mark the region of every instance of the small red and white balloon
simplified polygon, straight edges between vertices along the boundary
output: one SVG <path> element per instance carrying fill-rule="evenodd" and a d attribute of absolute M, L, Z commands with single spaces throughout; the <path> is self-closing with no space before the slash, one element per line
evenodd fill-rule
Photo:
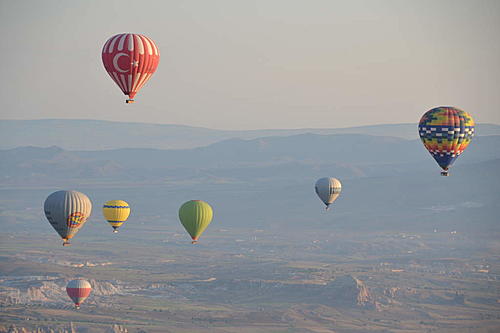
<path fill-rule="evenodd" d="M 75 308 L 78 309 L 80 308 L 80 304 L 84 302 L 87 299 L 91 292 L 92 288 L 89 282 L 83 279 L 76 279 L 70 281 L 67 286 L 66 289 L 68 295 L 75 304 Z"/>

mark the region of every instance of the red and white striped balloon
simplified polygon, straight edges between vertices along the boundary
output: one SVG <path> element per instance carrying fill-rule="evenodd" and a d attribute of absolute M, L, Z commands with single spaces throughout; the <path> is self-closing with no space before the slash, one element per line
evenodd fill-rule
<path fill-rule="evenodd" d="M 134 97 L 137 93 L 151 77 L 155 71 L 159 63 L 160 55 L 158 48 L 152 39 L 140 34 L 123 33 L 114 36 L 108 39 L 103 48 L 102 53 L 102 60 L 105 68 L 108 73 L 125 95 L 130 96 L 125 102 L 130 103 L 134 102 Z"/>
<path fill-rule="evenodd" d="M 69 282 L 66 289 L 68 296 L 72 299 L 75 304 L 76 309 L 79 309 L 80 305 L 90 294 L 92 288 L 89 282 L 83 279 L 77 279 Z"/>

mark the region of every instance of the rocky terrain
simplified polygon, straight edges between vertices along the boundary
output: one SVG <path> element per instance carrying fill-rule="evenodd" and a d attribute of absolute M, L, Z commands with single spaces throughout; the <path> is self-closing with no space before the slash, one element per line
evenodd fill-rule
<path fill-rule="evenodd" d="M 88 279 L 92 286 L 92 295 L 85 303 L 104 306 L 110 296 L 139 295 L 154 298 L 161 297 L 165 299 L 203 299 L 212 300 L 216 299 L 238 301 L 243 298 L 242 294 L 253 293 L 254 297 L 260 295 L 263 301 L 268 297 L 281 302 L 313 302 L 317 299 L 322 299 L 322 303 L 329 305 L 349 308 L 354 307 L 373 309 L 377 308 L 375 298 L 366 285 L 360 280 L 350 275 L 335 277 L 332 281 L 320 283 L 287 283 L 263 281 L 243 281 L 239 279 L 232 280 L 182 281 L 167 283 L 134 284 L 121 281 L 100 281 L 93 279 Z M 8 277 L 4 276 L 0 280 L 0 305 L 4 306 L 41 304 L 55 306 L 69 306 L 65 288 L 69 280 L 61 278 L 42 276 Z M 223 290 L 224 297 L 217 296 Z"/>
<path fill-rule="evenodd" d="M 67 328 L 45 326 L 47 327 L 37 327 L 36 329 L 32 330 L 22 327 L 18 327 L 13 324 L 8 327 L 0 326 L 0 333 L 75 333 L 87 331 L 88 330 L 83 330 L 78 328 L 78 326 L 71 322 Z M 124 327 L 116 324 L 103 331 L 103 333 L 128 333 L 129 331 Z"/>
<path fill-rule="evenodd" d="M 22 304 L 67 304 L 66 286 L 70 279 L 42 276 L 25 276 L 23 277 L 0 277 L 0 304 L 4 306 Z M 101 296 L 106 296 L 123 294 L 131 290 L 137 290 L 140 288 L 127 288 L 121 285 L 119 281 L 113 282 L 91 280 L 89 281 L 93 287 L 93 293 L 94 299 L 88 300 L 91 302 L 98 302 Z"/>

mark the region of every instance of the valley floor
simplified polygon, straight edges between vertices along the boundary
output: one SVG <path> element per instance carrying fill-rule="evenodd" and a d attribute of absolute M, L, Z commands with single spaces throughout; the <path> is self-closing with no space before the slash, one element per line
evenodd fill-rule
<path fill-rule="evenodd" d="M 159 235 L 150 234 L 148 244 L 137 241 L 125 229 L 120 234 L 77 238 L 70 248 L 62 248 L 54 235 L 42 235 L 36 244 L 26 235 L 2 233 L 0 265 L 0 332 L 6 332 L 13 324 L 19 330 L 47 332 L 123 332 L 421 332 L 494 332 L 500 328 L 500 269 L 498 237 L 488 236 L 482 244 L 460 233 L 441 232 L 424 234 L 408 233 L 348 233 L 288 232 L 279 234 L 259 230 L 219 230 L 202 239 L 199 245 L 192 246 L 184 235 L 175 232 Z M 93 293 L 78 311 L 74 310 L 64 291 L 67 280 L 82 276 L 93 284 Z M 108 241 L 111 236 L 121 237 L 121 241 Z"/>

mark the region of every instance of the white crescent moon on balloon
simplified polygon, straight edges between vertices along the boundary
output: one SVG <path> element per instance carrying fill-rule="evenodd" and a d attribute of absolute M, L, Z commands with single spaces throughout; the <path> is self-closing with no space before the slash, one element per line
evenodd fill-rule
<path fill-rule="evenodd" d="M 121 69 L 118 65 L 118 61 L 120 57 L 124 56 L 128 56 L 129 58 L 129 55 L 125 53 L 121 52 L 116 54 L 113 59 L 113 65 L 116 70 L 122 73 L 130 72 L 129 71 L 129 69 L 125 70 Z"/>

